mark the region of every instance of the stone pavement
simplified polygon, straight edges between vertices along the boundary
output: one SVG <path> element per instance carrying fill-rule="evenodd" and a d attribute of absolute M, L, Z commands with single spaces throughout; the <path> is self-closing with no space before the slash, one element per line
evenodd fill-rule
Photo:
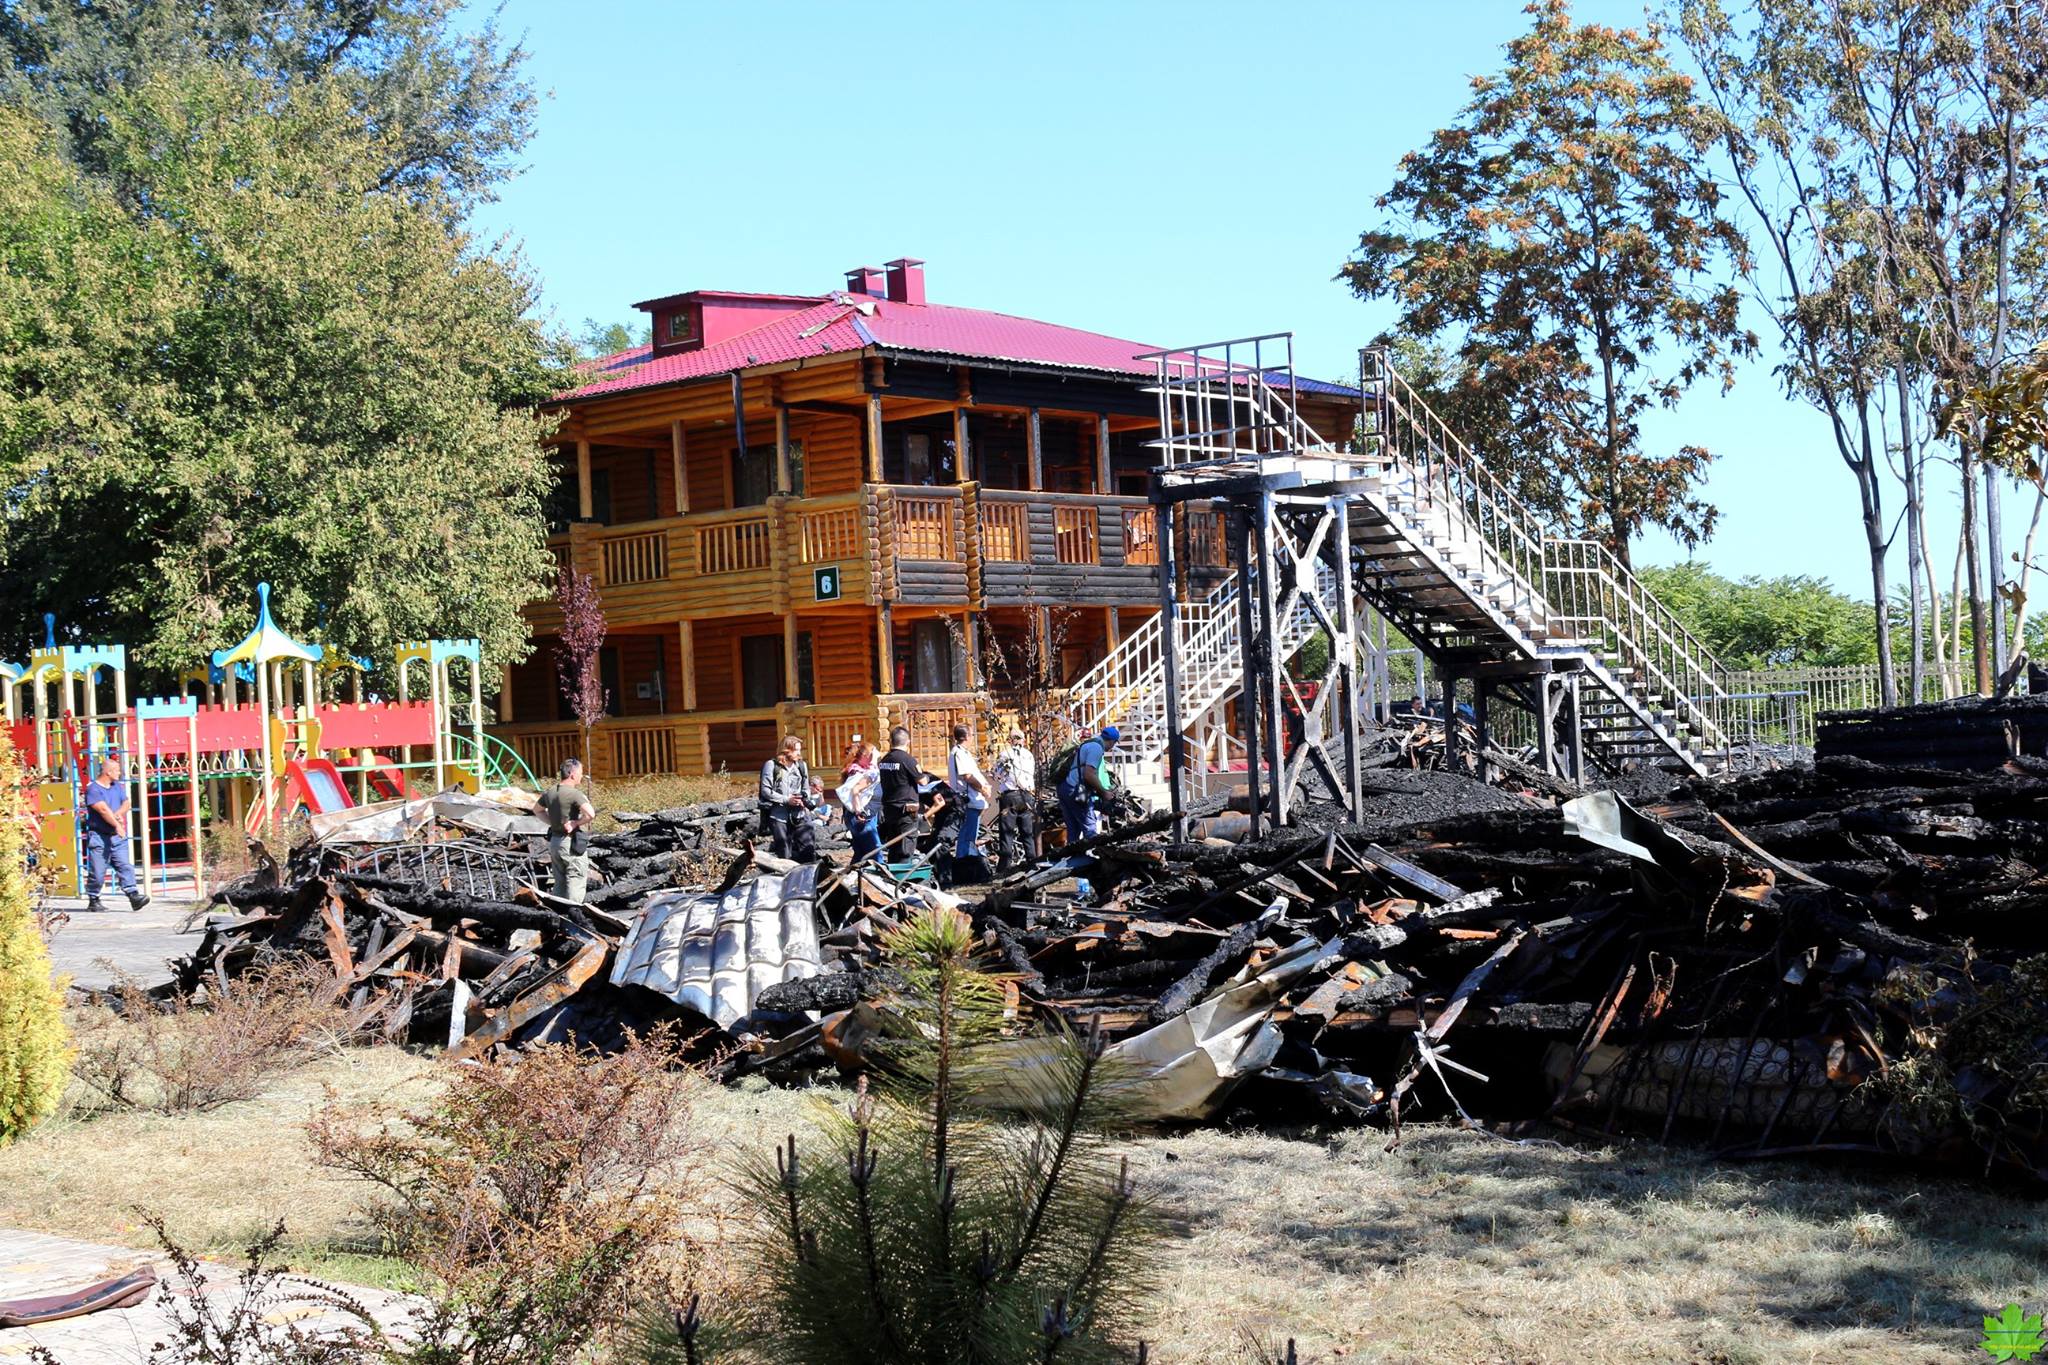
<path fill-rule="evenodd" d="M 204 922 L 195 923 L 189 935 L 180 928 L 198 907 L 187 901 L 155 900 L 140 911 L 130 911 L 122 898 L 115 896 L 105 902 L 110 908 L 97 912 L 87 912 L 84 898 L 50 898 L 46 906 L 69 916 L 53 932 L 49 945 L 55 971 L 70 976 L 77 987 L 100 989 L 112 985 L 117 972 L 125 972 L 146 987 L 171 979 L 166 960 L 188 955 L 195 950 Z"/>
<path fill-rule="evenodd" d="M 152 1344 L 169 1341 L 173 1325 L 156 1288 L 142 1304 L 28 1328 L 0 1329 L 0 1362 L 27 1361 L 36 1346 L 44 1347 L 64 1365 L 140 1365 L 148 1361 Z M 33 1232 L 0 1230 L 0 1298 L 15 1299 L 80 1288 L 125 1273 L 147 1261 L 157 1265 L 159 1276 L 169 1273 L 163 1254 L 104 1246 Z M 298 1321 L 303 1331 L 343 1325 L 346 1319 L 319 1305 L 294 1300 L 295 1292 L 336 1288 L 360 1302 L 388 1332 L 404 1323 L 411 1300 L 405 1296 L 381 1290 L 339 1286 L 294 1277 L 282 1283 L 265 1318 L 271 1322 Z M 233 1301 L 237 1265 L 207 1265 L 204 1292 Z M 172 1293 L 189 1296 L 190 1288 L 175 1284 Z"/>

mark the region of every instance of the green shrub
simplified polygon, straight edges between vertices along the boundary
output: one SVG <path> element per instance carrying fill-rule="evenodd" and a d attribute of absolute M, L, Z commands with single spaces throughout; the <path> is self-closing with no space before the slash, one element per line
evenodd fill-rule
<path fill-rule="evenodd" d="M 15 1139 L 56 1108 L 66 1085 L 71 1060 L 63 1014 L 63 987 L 52 978 L 51 963 L 35 912 L 27 864 L 27 830 L 18 813 L 23 776 L 6 733 L 0 730 L 0 1145 Z"/>

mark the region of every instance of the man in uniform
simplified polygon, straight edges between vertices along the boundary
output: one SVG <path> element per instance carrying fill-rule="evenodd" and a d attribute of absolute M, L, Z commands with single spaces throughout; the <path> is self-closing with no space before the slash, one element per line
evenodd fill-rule
<path fill-rule="evenodd" d="M 557 784 L 542 797 L 541 807 L 548 824 L 548 841 L 554 896 L 580 905 L 585 900 L 591 862 L 587 852 L 587 828 L 595 819 L 595 808 L 586 793 L 580 789 L 584 769 L 580 761 L 570 757 L 559 766 Z"/>
<path fill-rule="evenodd" d="M 881 806 L 879 824 L 883 860 L 901 862 L 915 857 L 918 852 L 915 841 L 920 822 L 921 790 L 925 780 L 917 761 L 907 748 L 910 736 L 906 727 L 897 726 L 890 733 L 890 749 L 879 762 Z"/>

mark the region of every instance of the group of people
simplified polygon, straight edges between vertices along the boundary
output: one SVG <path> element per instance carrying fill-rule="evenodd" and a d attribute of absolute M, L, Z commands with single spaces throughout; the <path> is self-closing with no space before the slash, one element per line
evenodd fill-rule
<path fill-rule="evenodd" d="M 1037 814 L 1038 764 L 1020 725 L 1009 724 L 993 762 L 985 768 L 973 747 L 970 727 L 954 725 L 943 781 L 927 776 L 909 749 L 910 731 L 900 725 L 891 731 L 886 753 L 855 734 L 842 755 L 840 783 L 833 792 L 845 816 L 855 860 L 909 861 L 920 853 L 919 842 L 930 837 L 934 862 L 947 864 L 958 881 L 986 868 L 982 850 L 985 829 L 994 832 L 998 876 L 1034 862 L 1040 853 Z M 815 816 L 826 804 L 823 783 L 808 770 L 801 739 L 790 735 L 761 769 L 757 791 L 765 829 L 777 856 L 805 862 L 816 857 Z M 1106 757 L 1121 737 L 1113 726 L 1079 744 L 1057 790 L 1069 842 L 1101 832 L 1101 805 L 1114 787 Z"/>
<path fill-rule="evenodd" d="M 969 726 L 954 725 L 944 780 L 928 778 L 909 749 L 910 731 L 900 726 L 891 731 L 886 753 L 856 734 L 846 746 L 835 796 L 843 812 L 855 858 L 907 863 L 925 851 L 957 881 L 987 870 L 982 848 L 989 810 L 994 810 L 998 876 L 1032 864 L 1040 854 L 1037 812 L 1038 764 L 1020 725 L 1009 724 L 993 762 L 986 770 L 976 755 Z M 826 803 L 822 782 L 810 773 L 801 738 L 789 735 L 760 770 L 757 793 L 762 827 L 776 856 L 800 863 L 817 857 L 817 818 Z M 583 764 L 571 758 L 559 767 L 556 784 L 543 796 L 554 896 L 577 903 L 584 901 L 589 879 L 588 830 L 597 813 L 583 788 Z M 1115 784 L 1107 759 L 1122 738 L 1116 726 L 1108 726 L 1077 744 L 1057 775 L 1056 791 L 1068 844 L 1102 833 L 1102 809 Z"/>

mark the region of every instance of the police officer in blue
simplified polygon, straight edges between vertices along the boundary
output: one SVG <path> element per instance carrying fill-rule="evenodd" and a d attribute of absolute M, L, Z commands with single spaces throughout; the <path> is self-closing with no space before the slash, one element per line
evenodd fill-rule
<path fill-rule="evenodd" d="M 133 910 L 139 911 L 150 899 L 138 887 L 129 852 L 129 794 L 120 759 L 111 752 L 102 758 L 97 778 L 88 784 L 86 791 L 87 910 L 104 910 L 100 897 L 110 865 Z"/>

